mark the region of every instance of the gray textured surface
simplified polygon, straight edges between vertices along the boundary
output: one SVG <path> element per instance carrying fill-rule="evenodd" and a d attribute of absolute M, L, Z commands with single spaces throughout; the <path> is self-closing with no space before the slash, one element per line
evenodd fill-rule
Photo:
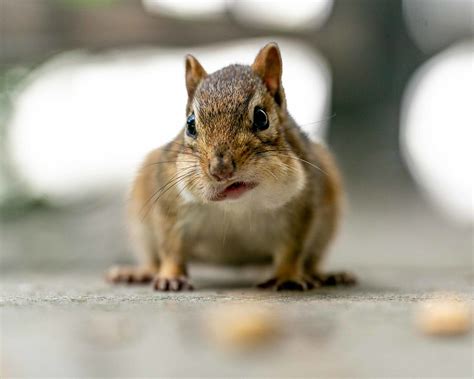
<path fill-rule="evenodd" d="M 90 376 L 277 376 L 290 377 L 365 376 L 472 377 L 473 342 L 472 335 L 450 338 L 434 338 L 423 335 L 416 329 L 413 318 L 418 302 L 436 296 L 437 291 L 450 291 L 472 301 L 472 274 L 469 268 L 397 270 L 358 268 L 357 272 L 363 279 L 358 287 L 350 289 L 322 289 L 303 294 L 265 292 L 246 288 L 258 278 L 256 270 L 215 270 L 197 267 L 193 271 L 198 291 L 180 294 L 153 293 L 149 287 L 112 287 L 100 281 L 100 273 L 42 274 L 5 275 L 2 279 L 1 295 L 2 349 L 5 374 L 31 377 Z M 226 304 L 251 305 L 270 310 L 279 323 L 280 336 L 268 343 L 254 349 L 241 351 L 225 349 L 213 339 L 208 329 L 213 310 Z"/>
<path fill-rule="evenodd" d="M 112 287 L 102 281 L 103 270 L 112 263 L 129 259 L 123 231 L 120 201 L 91 203 L 74 207 L 42 210 L 1 221 L 1 266 L 0 293 L 2 370 L 4 376 L 43 377 L 233 376 L 328 377 L 473 377 L 473 334 L 451 338 L 434 338 L 423 335 L 416 329 L 413 319 L 418 303 L 447 291 L 472 301 L 472 230 L 457 228 L 442 220 L 416 195 L 405 196 L 395 187 L 395 192 L 383 191 L 367 194 L 361 190 L 353 197 L 342 233 L 327 263 L 329 267 L 351 269 L 360 277 L 361 285 L 350 289 L 321 289 L 303 294 L 261 292 L 249 287 L 263 276 L 257 271 L 192 267 L 191 272 L 197 289 L 194 293 L 162 294 L 154 292 L 148 287 Z M 236 303 L 242 306 L 253 305 L 269 310 L 279 322 L 280 336 L 259 348 L 241 351 L 225 349 L 214 340 L 208 329 L 215 307 Z"/>

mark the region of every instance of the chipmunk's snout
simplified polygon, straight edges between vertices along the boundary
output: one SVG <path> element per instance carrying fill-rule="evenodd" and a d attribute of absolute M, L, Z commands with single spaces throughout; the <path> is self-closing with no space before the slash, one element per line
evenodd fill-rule
<path fill-rule="evenodd" d="M 236 166 L 235 162 L 230 154 L 221 150 L 222 151 L 216 151 L 213 157 L 209 161 L 209 173 L 214 179 L 218 181 L 222 181 L 227 180 L 232 178 L 234 174 Z"/>

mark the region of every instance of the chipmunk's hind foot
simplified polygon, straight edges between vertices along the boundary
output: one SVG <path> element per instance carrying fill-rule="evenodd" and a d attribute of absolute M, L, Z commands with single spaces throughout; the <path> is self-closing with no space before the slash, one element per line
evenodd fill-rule
<path fill-rule="evenodd" d="M 322 273 L 312 274 L 311 277 L 317 287 L 328 286 L 351 286 L 357 284 L 357 280 L 355 276 L 348 272 L 340 271 L 342 272 L 336 272 Z"/>
<path fill-rule="evenodd" d="M 147 284 L 151 282 L 155 276 L 158 270 L 154 268 L 147 267 L 141 266 L 116 266 L 111 268 L 110 268 L 106 274 L 106 280 L 111 283 L 118 284 Z"/>
<path fill-rule="evenodd" d="M 257 284 L 257 287 L 261 289 L 268 289 L 278 291 L 304 291 L 312 289 L 316 287 L 317 285 L 312 279 L 308 278 L 278 278 L 274 277 L 261 283 Z"/>
<path fill-rule="evenodd" d="M 156 276 L 153 281 L 153 288 L 158 291 L 169 291 L 173 292 L 184 291 L 192 291 L 194 288 L 192 284 L 191 284 L 186 276 L 167 278 Z"/>

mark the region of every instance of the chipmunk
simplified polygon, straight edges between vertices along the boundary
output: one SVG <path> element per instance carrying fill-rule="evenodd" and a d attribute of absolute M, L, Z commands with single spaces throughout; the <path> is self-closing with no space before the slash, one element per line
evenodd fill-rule
<path fill-rule="evenodd" d="M 143 283 L 152 281 L 154 289 L 164 291 L 189 290 L 193 288 L 188 279 L 187 262 L 191 259 L 232 264 L 256 263 L 273 259 L 275 273 L 257 286 L 278 290 L 307 290 L 321 285 L 354 284 L 354 276 L 343 272 L 328 274 L 320 271 L 320 263 L 335 233 L 339 218 L 341 198 L 341 179 L 333 158 L 324 146 L 311 141 L 297 125 L 289 114 L 282 82 L 282 61 L 278 45 L 271 42 L 261 49 L 252 65 L 231 65 L 209 75 L 195 57 L 187 55 L 185 62 L 185 78 L 188 97 L 186 108 L 186 124 L 173 141 L 148 154 L 134 182 L 128 206 L 131 237 L 141 263 L 134 267 L 114 267 L 106 275 L 110 282 Z"/>

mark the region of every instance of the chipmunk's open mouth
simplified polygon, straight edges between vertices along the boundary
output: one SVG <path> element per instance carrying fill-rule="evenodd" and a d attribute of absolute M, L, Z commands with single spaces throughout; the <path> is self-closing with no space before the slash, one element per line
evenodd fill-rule
<path fill-rule="evenodd" d="M 234 182 L 226 187 L 226 188 L 211 198 L 211 201 L 220 201 L 228 199 L 237 199 L 241 197 L 245 193 L 251 190 L 257 186 L 257 183 L 247 182 Z"/>

